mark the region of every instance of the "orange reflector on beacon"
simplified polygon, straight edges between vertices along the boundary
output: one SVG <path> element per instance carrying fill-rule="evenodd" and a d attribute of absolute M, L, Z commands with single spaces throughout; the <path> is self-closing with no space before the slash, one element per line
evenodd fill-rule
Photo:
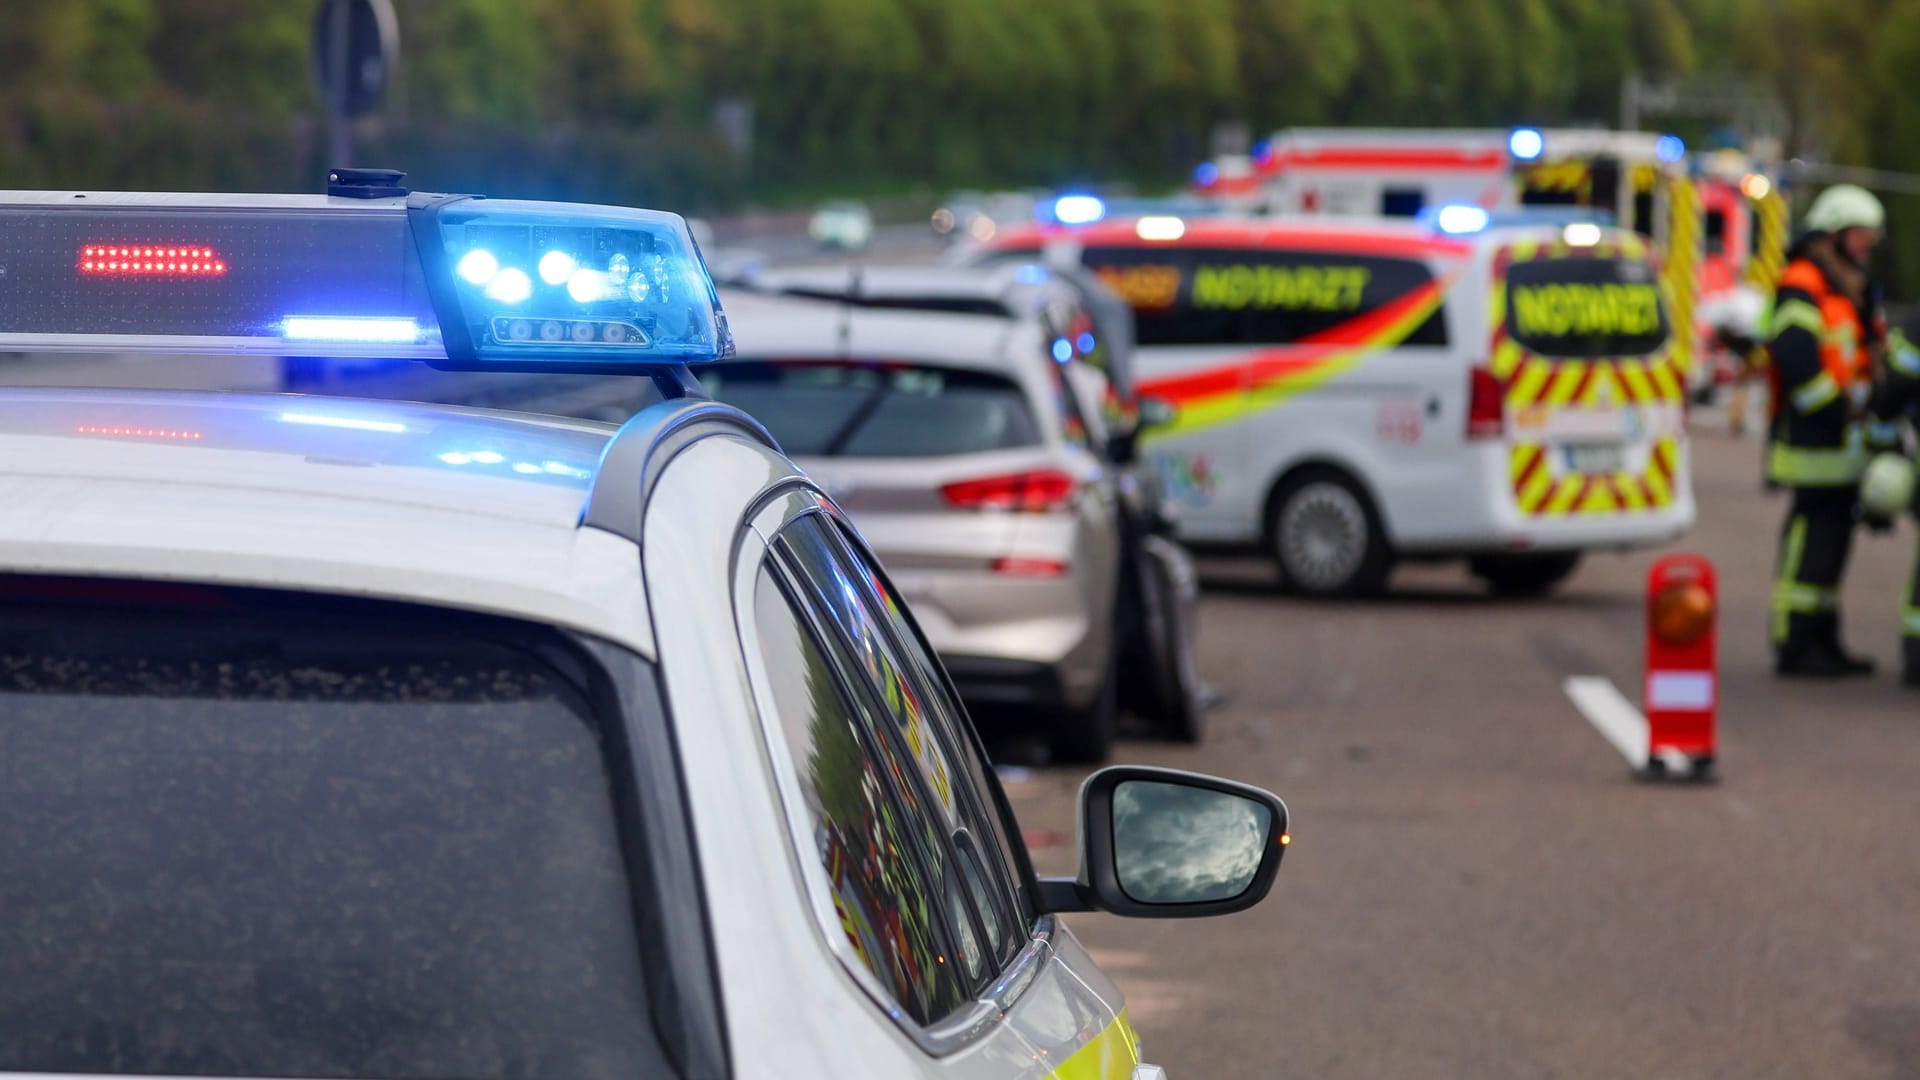
<path fill-rule="evenodd" d="M 1647 581 L 1647 642 L 1643 708 L 1648 732 L 1647 778 L 1707 779 L 1712 773 L 1717 751 L 1717 578 L 1712 564 L 1697 554 L 1672 554 L 1655 562 Z"/>

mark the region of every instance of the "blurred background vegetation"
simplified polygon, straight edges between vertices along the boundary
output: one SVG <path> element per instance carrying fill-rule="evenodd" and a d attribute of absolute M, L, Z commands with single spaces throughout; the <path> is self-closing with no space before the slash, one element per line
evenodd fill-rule
<path fill-rule="evenodd" d="M 1118 179 L 1175 182 L 1206 154 L 1213 124 L 1239 120 L 1256 132 L 1304 124 L 1493 125 L 1614 121 L 1623 75 L 1737 74 L 1776 89 L 1793 116 L 1795 141 L 1846 162 L 1920 171 L 1912 72 L 1920 71 L 1920 5 L 1907 0 L 990 0 L 396 0 L 404 49 L 398 79 L 379 111 L 356 123 L 356 163 L 406 167 L 419 187 L 628 201 L 701 211 L 803 200 L 830 191 L 859 194 Z M 310 78 L 311 0 L 0 0 L 0 187 L 315 190 L 324 164 L 319 103 Z M 743 159 L 715 129 L 715 105 L 730 99 L 752 105 L 752 157 Z"/>

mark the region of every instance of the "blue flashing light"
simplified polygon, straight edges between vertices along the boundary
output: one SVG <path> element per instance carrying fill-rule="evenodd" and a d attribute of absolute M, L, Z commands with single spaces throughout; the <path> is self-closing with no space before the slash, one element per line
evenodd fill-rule
<path fill-rule="evenodd" d="M 417 342 L 420 336 L 417 321 L 409 317 L 299 316 L 288 316 L 282 323 L 282 335 L 289 340 L 330 342 L 411 344 Z"/>
<path fill-rule="evenodd" d="M 1208 161 L 1197 166 L 1194 171 L 1194 184 L 1200 188 L 1209 188 L 1217 184 L 1220 178 L 1220 169 L 1215 163 Z"/>
<path fill-rule="evenodd" d="M 1683 159 L 1686 153 L 1686 147 L 1684 142 L 1680 137 L 1670 134 L 1663 134 L 1656 139 L 1654 148 L 1655 156 L 1660 162 L 1669 164 L 1678 162 Z"/>
<path fill-rule="evenodd" d="M 1037 264 L 1023 264 L 1015 272 L 1015 282 L 1022 285 L 1041 285 L 1049 280 L 1049 272 L 1045 267 Z"/>
<path fill-rule="evenodd" d="M 513 471 L 525 475 L 535 475 L 542 474 L 544 471 L 541 466 L 530 462 L 516 462 L 512 467 Z"/>
<path fill-rule="evenodd" d="M 1096 196 L 1084 194 L 1062 195 L 1054 201 L 1053 210 L 1055 219 L 1062 224 L 1071 225 L 1094 224 L 1106 216 L 1106 207 L 1103 201 Z"/>
<path fill-rule="evenodd" d="M 456 272 L 462 280 L 477 286 L 484 286 L 491 281 L 499 269 L 498 259 L 492 252 L 483 248 L 474 248 L 463 255 L 456 266 Z"/>
<path fill-rule="evenodd" d="M 1092 333 L 1084 331 L 1076 338 L 1076 346 L 1081 353 L 1086 354 L 1094 351 L 1096 344 L 1096 339 Z"/>
<path fill-rule="evenodd" d="M 1066 338 L 1058 338 L 1052 343 L 1051 352 L 1057 362 L 1064 364 L 1071 360 L 1073 356 L 1073 346 Z"/>
<path fill-rule="evenodd" d="M 569 296 L 578 303 L 585 304 L 612 295 L 609 272 L 579 268 L 572 271 L 565 282 Z"/>
<path fill-rule="evenodd" d="M 1530 127 L 1521 127 L 1511 130 L 1508 140 L 1509 155 L 1516 161 L 1535 161 L 1543 155 L 1545 148 L 1545 136 L 1539 129 Z"/>
<path fill-rule="evenodd" d="M 487 285 L 484 295 L 488 298 L 507 305 L 517 305 L 525 302 L 532 297 L 532 281 L 526 272 L 516 267 L 507 267 L 498 272 Z"/>
<path fill-rule="evenodd" d="M 445 464 L 453 466 L 462 466 L 472 463 L 472 457 L 468 454 L 456 451 L 450 451 L 436 455 L 437 459 Z"/>
<path fill-rule="evenodd" d="M 556 286 L 568 284 L 570 278 L 578 267 L 578 263 L 574 256 L 564 251 L 550 250 L 543 255 L 539 261 L 537 269 L 541 278 L 545 283 Z"/>
<path fill-rule="evenodd" d="M 402 423 L 339 415 L 301 412 L 284 412 L 279 415 L 279 420 L 284 423 L 385 433 L 403 433 L 408 429 Z"/>
<path fill-rule="evenodd" d="M 602 206 L 496 200 L 474 200 L 448 204 L 436 213 L 438 231 L 458 282 L 435 298 L 449 358 L 477 369 L 493 364 L 586 363 L 607 367 L 714 361 L 733 354 L 733 342 L 712 281 L 683 220 L 673 214 Z M 497 261 L 497 270 L 478 281 L 487 258 Z M 474 275 L 462 273 L 472 259 Z"/>
<path fill-rule="evenodd" d="M 1256 141 L 1252 146 L 1251 151 L 1252 159 L 1257 166 L 1263 167 L 1271 164 L 1275 156 L 1275 152 L 1270 141 L 1264 139 Z"/>
<path fill-rule="evenodd" d="M 475 463 L 489 465 L 497 465 L 505 461 L 504 455 L 495 451 L 484 450 L 469 453 L 469 458 Z"/>
<path fill-rule="evenodd" d="M 427 361 L 448 370 L 665 374 L 662 369 L 726 358 L 735 348 L 713 282 L 684 221 L 675 214 L 615 207 L 446 196 L 404 202 L 308 199 L 269 200 L 155 193 L 128 200 L 52 199 L 41 193 L 0 192 L 0 293 L 0 353 L 123 351 L 201 353 L 215 340 L 223 353 L 266 357 L 303 356 Z M 220 247 L 144 248 L 107 270 L 102 239 L 149 243 L 224 244 Z M 83 289 L 88 303 L 70 302 Z"/>
<path fill-rule="evenodd" d="M 1487 210 L 1478 206 L 1463 204 L 1453 204 L 1439 208 L 1435 220 L 1440 231 L 1453 235 L 1476 233 L 1486 229 L 1492 217 Z"/>

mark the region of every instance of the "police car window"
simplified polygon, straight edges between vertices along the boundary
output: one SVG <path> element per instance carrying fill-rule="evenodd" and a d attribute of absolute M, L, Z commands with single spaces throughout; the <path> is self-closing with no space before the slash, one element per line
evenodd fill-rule
<path fill-rule="evenodd" d="M 1417 305 L 1434 277 L 1424 262 L 1414 259 L 1324 251 L 1285 251 L 1265 249 L 1139 248 L 1089 248 L 1083 257 L 1104 283 L 1134 307 L 1136 339 L 1140 345 L 1286 344 L 1344 331 L 1376 341 L 1393 332 L 1387 327 L 1371 326 L 1361 320 Z M 1444 346 L 1448 340 L 1442 310 L 1437 306 L 1427 318 L 1385 343 L 1410 346 Z"/>
<path fill-rule="evenodd" d="M 700 377 L 712 396 L 743 409 L 767 426 L 786 452 L 797 456 L 920 457 L 972 453 L 1037 445 L 1041 439 L 1024 392 L 1013 380 L 988 372 L 887 361 L 864 362 L 737 360 L 701 369 Z"/>
<path fill-rule="evenodd" d="M 1514 341 L 1529 350 L 1549 357 L 1580 358 L 1647 355 L 1661 349 L 1668 339 L 1669 324 L 1652 266 L 1641 260 L 1579 257 L 1534 259 L 1514 263 L 1508 268 L 1506 330 Z"/>
<path fill-rule="evenodd" d="M 987 771 L 963 733 L 964 715 L 944 686 L 935 663 L 878 568 L 862 556 L 824 516 L 813 515 L 794 522 L 783 533 L 784 543 L 796 566 L 819 591 L 866 666 L 869 679 L 879 689 L 900 744 L 919 773 L 930 805 L 940 812 L 942 826 L 953 839 L 973 916 L 983 929 L 990 952 L 1001 962 L 1011 958 L 1025 941 L 1013 885 L 1016 863 L 1002 855 L 1008 841 L 1004 825 L 993 820 Z"/>
<path fill-rule="evenodd" d="M 212 589 L 192 594 L 208 611 L 84 606 L 18 598 L 0 600 L 0 851 L 9 902 L 0 926 L 0 1071 L 392 1078 L 658 1075 L 669 1069 L 655 1042 L 612 782 L 601 749 L 603 720 L 563 676 L 491 624 L 409 616 L 387 605 L 330 606 L 278 600 L 257 610 Z"/>
<path fill-rule="evenodd" d="M 892 761 L 875 742 L 873 726 L 846 687 L 847 672 L 831 658 L 795 597 L 769 567 L 761 568 L 754 598 L 758 645 L 813 828 L 812 845 L 832 891 L 832 904 L 847 945 L 910 1018 L 924 1026 L 947 1016 L 969 998 L 958 964 L 949 959 L 948 932 L 937 916 L 950 894 L 950 882 L 930 872 L 922 853 L 925 816 L 900 798 Z"/>

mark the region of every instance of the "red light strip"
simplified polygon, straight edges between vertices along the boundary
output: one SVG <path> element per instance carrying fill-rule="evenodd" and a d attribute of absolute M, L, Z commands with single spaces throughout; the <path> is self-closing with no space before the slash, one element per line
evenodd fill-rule
<path fill-rule="evenodd" d="M 111 426 L 96 426 L 88 425 L 74 428 L 77 434 L 159 438 L 196 441 L 203 438 L 203 434 L 195 431 Z"/>
<path fill-rule="evenodd" d="M 76 263 L 83 274 L 111 276 L 171 276 L 204 277 L 225 275 L 228 266 L 214 248 L 200 246 L 163 246 L 97 244 L 83 246 Z"/>

